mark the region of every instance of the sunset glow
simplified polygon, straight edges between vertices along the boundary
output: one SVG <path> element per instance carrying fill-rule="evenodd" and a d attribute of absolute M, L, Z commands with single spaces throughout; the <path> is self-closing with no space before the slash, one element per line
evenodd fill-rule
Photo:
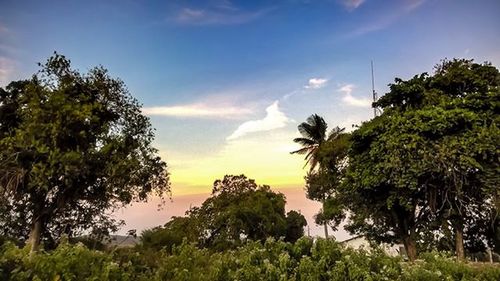
<path fill-rule="evenodd" d="M 435 63 L 444 58 L 471 58 L 500 65 L 500 4 L 499 0 L 471 1 L 438 0 L 346 1 L 234 1 L 219 0 L 201 1 L 49 1 L 6 1 L 0 3 L 0 86 L 5 86 L 10 81 L 30 77 L 37 69 L 36 63 L 43 61 L 55 51 L 71 59 L 74 67 L 82 71 L 101 64 L 114 76 L 123 80 L 132 94 L 143 104 L 142 112 L 150 118 L 155 131 L 154 145 L 169 168 L 173 198 L 183 198 L 183 204 L 170 206 L 171 214 L 182 214 L 189 206 L 187 197 L 197 204 L 210 193 L 213 182 L 227 174 L 242 174 L 274 189 L 303 192 L 306 168 L 303 155 L 290 155 L 298 147 L 292 140 L 299 136 L 297 126 L 313 113 L 323 116 L 331 128 L 338 126 L 350 129 L 373 117 L 370 62 L 374 61 L 375 89 L 382 96 L 395 77 L 407 78 L 416 73 L 431 72 Z M 156 218 L 135 227 L 145 228 L 164 223 L 170 215 L 159 215 L 150 208 L 134 206 L 137 214 Z M 313 225 L 313 215 L 320 206 L 302 196 L 300 200 L 289 200 L 289 207 L 307 209 L 309 223 Z M 138 218 L 124 210 L 120 215 L 133 226 Z"/>

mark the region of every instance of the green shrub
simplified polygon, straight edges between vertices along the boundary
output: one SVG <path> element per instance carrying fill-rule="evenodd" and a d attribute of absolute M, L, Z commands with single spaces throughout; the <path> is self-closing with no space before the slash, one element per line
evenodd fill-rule
<path fill-rule="evenodd" d="M 0 280 L 105 280 L 135 280 L 139 281 L 152 280 L 219 280 L 223 281 L 238 280 L 304 281 L 339 280 L 365 280 L 369 281 L 388 280 L 482 280 L 495 281 L 500 280 L 500 265 L 493 265 L 478 263 L 461 263 L 445 253 L 432 252 L 420 255 L 422 259 L 414 263 L 408 263 L 399 258 L 387 256 L 382 250 L 376 249 L 370 251 L 347 249 L 333 240 L 302 238 L 292 244 L 287 242 L 270 239 L 264 242 L 249 242 L 236 249 L 218 252 L 198 248 L 195 244 L 185 241 L 171 249 L 171 254 L 166 250 L 153 250 L 140 247 L 116 249 L 109 252 L 90 250 L 82 244 L 62 244 L 53 251 L 42 251 L 30 257 L 28 249 L 18 247 L 8 242 L 1 246 L 0 259 Z"/>

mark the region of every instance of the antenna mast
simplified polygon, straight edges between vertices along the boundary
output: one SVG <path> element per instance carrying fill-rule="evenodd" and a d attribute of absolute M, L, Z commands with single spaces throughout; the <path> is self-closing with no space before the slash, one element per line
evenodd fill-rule
<path fill-rule="evenodd" d="M 371 74 L 372 86 L 372 90 L 373 102 L 376 102 L 378 98 L 377 93 L 374 88 L 374 76 L 373 63 L 373 59 L 371 62 Z M 377 117 L 378 110 L 377 107 L 373 106 L 374 110 L 374 117 Z"/>

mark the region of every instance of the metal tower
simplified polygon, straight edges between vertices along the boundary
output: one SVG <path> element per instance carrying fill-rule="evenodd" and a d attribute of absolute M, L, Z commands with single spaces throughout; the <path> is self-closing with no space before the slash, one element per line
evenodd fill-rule
<path fill-rule="evenodd" d="M 378 99 L 378 95 L 374 88 L 374 76 L 373 59 L 371 62 L 371 74 L 372 86 L 372 90 L 373 102 L 376 102 Z M 374 117 L 378 117 L 376 116 L 381 113 L 381 110 L 378 108 L 374 106 L 373 107 L 374 113 Z"/>

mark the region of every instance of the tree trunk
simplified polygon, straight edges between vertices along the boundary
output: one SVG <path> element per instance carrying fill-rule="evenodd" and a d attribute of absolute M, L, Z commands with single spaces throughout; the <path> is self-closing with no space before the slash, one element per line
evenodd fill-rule
<path fill-rule="evenodd" d="M 326 221 L 325 220 L 323 225 L 324 227 L 325 239 L 328 239 L 328 226 Z M 321 201 L 323 207 L 324 209 L 326 198 L 327 197 L 323 197 Z"/>
<path fill-rule="evenodd" d="M 37 216 L 39 217 L 34 218 L 31 229 L 29 237 L 29 243 L 31 246 L 30 252 L 30 256 L 34 256 L 32 255 L 39 250 L 40 243 L 42 230 L 43 228 L 43 221 L 41 216 Z"/>
<path fill-rule="evenodd" d="M 416 242 L 409 236 L 407 236 L 403 238 L 403 242 L 408 258 L 410 262 L 414 262 L 416 260 L 417 256 Z"/>
<path fill-rule="evenodd" d="M 456 227 L 455 232 L 455 241 L 456 255 L 458 260 L 461 261 L 465 260 L 464 244 L 463 239 L 463 227 Z"/>

